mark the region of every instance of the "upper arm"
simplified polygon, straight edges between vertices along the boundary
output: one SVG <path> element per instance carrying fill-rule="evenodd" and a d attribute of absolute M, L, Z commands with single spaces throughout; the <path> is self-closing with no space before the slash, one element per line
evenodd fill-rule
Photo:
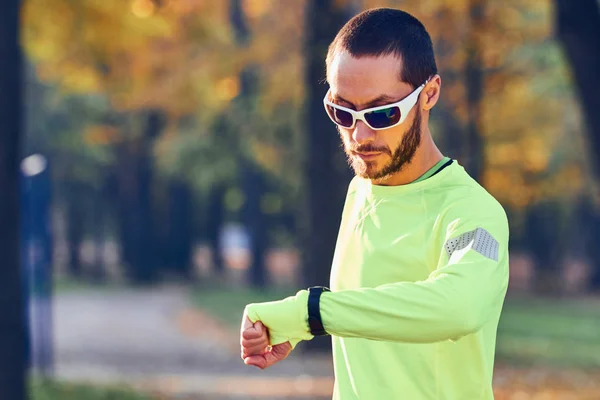
<path fill-rule="evenodd" d="M 456 207 L 448 212 L 444 224 L 445 232 L 441 235 L 443 242 L 437 267 L 430 275 L 427 280 L 453 282 L 446 288 L 455 295 L 447 297 L 457 300 L 457 309 L 468 310 L 473 329 L 477 329 L 484 324 L 502 302 L 508 286 L 509 269 L 508 251 L 509 229 L 506 214 L 500 204 L 492 198 L 481 202 L 474 207 Z"/>
<path fill-rule="evenodd" d="M 491 197 L 485 198 L 478 204 L 472 207 L 460 204 L 448 212 L 443 226 L 445 230 L 443 237 L 443 247 L 440 252 L 440 260 L 438 266 L 460 262 L 461 259 L 471 252 L 475 253 L 484 258 L 497 263 L 501 262 L 508 254 L 509 232 L 508 221 L 504 210 L 501 205 Z"/>

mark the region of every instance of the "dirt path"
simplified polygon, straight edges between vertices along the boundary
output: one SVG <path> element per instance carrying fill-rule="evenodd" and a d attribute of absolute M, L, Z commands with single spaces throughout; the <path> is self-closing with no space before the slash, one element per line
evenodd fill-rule
<path fill-rule="evenodd" d="M 239 358 L 239 353 L 237 332 L 231 332 L 200 311 L 190 308 L 186 290 L 179 288 L 162 288 L 150 290 L 86 290 L 58 294 L 55 303 L 55 329 L 57 377 L 64 380 L 103 383 L 123 383 L 150 392 L 161 393 L 160 399 L 170 398 L 195 400 L 232 399 L 306 399 L 321 400 L 330 399 L 333 384 L 331 360 L 327 357 L 305 359 L 301 354 L 294 354 L 287 360 L 266 371 L 245 366 Z M 600 400 L 600 371 L 570 371 L 565 369 L 519 368 L 508 365 L 497 365 L 495 377 L 496 400 Z"/>
<path fill-rule="evenodd" d="M 55 303 L 56 374 L 59 379 L 103 383 L 122 383 L 152 391 L 158 391 L 175 395 L 224 395 L 250 399 L 249 393 L 260 398 L 283 398 L 303 396 L 313 398 L 330 396 L 332 385 L 330 360 L 307 360 L 300 356 L 293 357 L 267 371 L 246 367 L 240 359 L 237 335 L 224 329 L 205 315 L 189 307 L 187 291 L 180 288 L 162 288 L 149 290 L 86 290 L 58 294 Z"/>

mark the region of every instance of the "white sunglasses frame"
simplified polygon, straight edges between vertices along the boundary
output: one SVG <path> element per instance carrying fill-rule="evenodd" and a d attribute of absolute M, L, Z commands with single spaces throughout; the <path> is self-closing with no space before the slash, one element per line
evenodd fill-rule
<path fill-rule="evenodd" d="M 325 109 L 328 116 L 335 124 L 345 129 L 354 129 L 358 120 L 363 121 L 370 129 L 377 130 L 383 130 L 392 128 L 404 122 L 408 114 L 417 102 L 420 93 L 428 82 L 428 80 L 407 96 L 398 102 L 357 111 L 335 104 L 328 100 L 331 89 L 328 90 L 323 100 Z M 401 115 L 399 121 L 392 125 L 381 128 L 375 128 L 368 123 L 364 117 L 366 113 L 377 111 L 393 107 L 399 107 Z M 352 125 L 348 127 L 341 125 L 334 120 L 327 109 L 328 106 L 347 112 L 352 115 L 353 121 Z"/>

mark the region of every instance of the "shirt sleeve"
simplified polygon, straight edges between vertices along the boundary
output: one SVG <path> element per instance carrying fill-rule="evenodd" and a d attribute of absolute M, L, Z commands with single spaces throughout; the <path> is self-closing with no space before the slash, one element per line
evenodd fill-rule
<path fill-rule="evenodd" d="M 417 343 L 429 343 L 446 340 L 457 340 L 461 337 L 478 331 L 502 306 L 508 283 L 508 223 L 502 209 L 498 214 L 481 218 L 455 219 L 448 224 L 443 251 L 444 262 L 423 281 L 391 283 L 377 287 L 322 293 L 320 303 L 320 311 L 325 330 L 331 335 L 375 340 Z M 255 304 L 247 306 L 248 317 L 254 322 L 260 320 L 269 328 L 272 345 L 289 340 L 294 346 L 301 340 L 308 340 L 312 338 L 307 325 L 307 304 L 308 292 L 304 290 L 293 297 L 277 302 Z"/>
<path fill-rule="evenodd" d="M 308 290 L 301 290 L 295 295 L 282 300 L 262 303 L 255 303 L 247 305 L 244 312 L 253 323 L 260 321 L 268 328 L 269 334 L 270 344 L 275 345 L 289 341 L 294 349 L 301 340 L 309 340 L 313 338 L 308 325 Z"/>
<path fill-rule="evenodd" d="M 446 261 L 425 280 L 416 282 L 398 282 L 377 287 L 321 294 L 321 315 L 325 329 L 331 335 L 413 343 L 429 343 L 446 340 L 457 340 L 461 337 L 477 331 L 501 309 L 508 285 L 508 225 L 503 209 L 500 214 L 485 219 L 462 221 L 458 219 L 449 225 L 443 252 Z"/>

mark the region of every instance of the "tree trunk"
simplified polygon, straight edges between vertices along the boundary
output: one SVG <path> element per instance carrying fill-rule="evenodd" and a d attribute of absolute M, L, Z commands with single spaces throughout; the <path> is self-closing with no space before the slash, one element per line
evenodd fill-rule
<path fill-rule="evenodd" d="M 600 7 L 597 0 L 555 0 L 555 29 L 557 38 L 570 65 L 574 83 L 578 94 L 585 122 L 587 126 L 590 157 L 589 157 L 596 179 L 600 179 L 600 160 L 598 156 L 600 152 L 600 100 L 599 94 L 600 88 Z M 600 289 L 600 259 L 591 256 L 594 267 L 592 285 L 595 290 Z"/>
<path fill-rule="evenodd" d="M 172 181 L 169 186 L 168 223 L 168 234 L 166 244 L 167 257 L 169 266 L 182 277 L 188 279 L 192 277 L 192 244 L 193 240 L 192 199 L 192 195 L 186 183 L 177 181 Z"/>
<path fill-rule="evenodd" d="M 104 255 L 104 251 L 106 240 L 106 223 L 107 215 L 103 190 L 99 189 L 93 205 L 94 209 L 92 218 L 93 224 L 92 231 L 92 235 L 94 247 L 94 255 L 90 277 L 93 282 L 97 283 L 101 283 L 105 281 L 107 277 L 107 267 Z"/>
<path fill-rule="evenodd" d="M 223 226 L 224 218 L 224 200 L 225 190 L 222 185 L 215 185 L 211 190 L 208 201 L 208 212 L 206 226 L 207 238 L 211 251 L 211 262 L 214 275 L 219 279 L 224 277 L 225 266 L 223 254 L 220 243 L 220 234 Z"/>
<path fill-rule="evenodd" d="M 68 271 L 70 276 L 78 279 L 83 277 L 80 255 L 80 251 L 83 240 L 83 214 L 80 208 L 73 199 L 69 199 L 67 207 L 67 228 L 69 255 Z"/>
<path fill-rule="evenodd" d="M 26 372 L 25 359 L 25 334 L 22 286 L 20 267 L 19 218 L 20 213 L 19 200 L 19 166 L 21 122 L 23 102 L 22 95 L 22 57 L 19 39 L 20 2 L 16 0 L 6 0 L 0 3 L 0 193 L 0 222 L 0 254 L 2 254 L 2 268 L 0 268 L 0 281 L 2 285 L 0 292 L 0 313 L 2 317 L 0 328 L 0 399 L 23 400 L 27 398 L 25 387 Z"/>
<path fill-rule="evenodd" d="M 251 159 L 241 153 L 242 162 L 240 163 L 243 188 L 246 199 L 246 203 L 243 209 L 243 219 L 250 236 L 251 258 L 249 269 L 249 279 L 252 286 L 260 288 L 266 286 L 265 254 L 269 245 L 267 235 L 268 230 L 267 221 L 260 207 L 260 201 L 264 191 L 265 184 L 263 175 Z M 251 38 L 250 33 L 240 0 L 230 0 L 230 18 L 238 46 L 247 47 Z M 253 102 L 253 98 L 256 94 L 258 75 L 255 65 L 247 65 L 240 75 L 241 89 L 236 102 L 249 107 Z"/>
<path fill-rule="evenodd" d="M 147 173 L 141 173 L 141 154 L 140 145 L 139 141 L 127 143 L 119 149 L 120 156 L 118 172 L 119 186 L 119 220 L 122 251 L 127 277 L 134 283 L 143 283 L 151 280 L 151 272 L 148 265 L 143 264 L 144 243 L 148 246 L 150 234 L 148 225 L 143 216 L 149 213 L 148 197 L 149 195 Z"/>
<path fill-rule="evenodd" d="M 482 62 L 482 54 L 483 48 L 482 39 L 485 28 L 485 20 L 484 13 L 486 0 L 470 0 L 469 12 L 470 26 L 467 41 L 467 60 L 465 73 L 466 77 L 467 111 L 468 117 L 466 137 L 463 158 L 466 169 L 473 178 L 480 183 L 484 167 L 484 146 L 481 129 L 481 123 L 482 105 L 484 81 L 484 74 Z"/>
<path fill-rule="evenodd" d="M 157 265 L 158 257 L 158 250 L 155 244 L 154 222 L 152 188 L 154 177 L 152 158 L 152 145 L 164 127 L 164 121 L 163 116 L 158 110 L 151 110 L 146 116 L 146 125 L 144 129 L 143 136 L 140 140 L 139 147 L 139 158 L 137 203 L 133 211 L 136 216 L 136 232 L 138 240 L 138 245 L 134 270 L 137 271 L 137 280 L 141 283 L 147 283 L 152 282 L 156 279 L 159 265 Z"/>
<path fill-rule="evenodd" d="M 430 113 L 431 118 L 439 120 L 439 132 L 435 138 L 443 153 L 447 156 L 462 161 L 462 156 L 463 144 L 465 140 L 464 135 L 464 127 L 457 115 L 457 105 L 456 101 L 451 102 L 447 90 L 442 90 L 440 100 L 434 109 Z M 447 88 L 456 86 L 458 84 L 463 84 L 464 72 L 461 68 L 455 68 L 450 60 L 464 43 L 454 40 L 443 35 L 434 42 L 438 65 L 447 65 L 447 69 L 440 71 L 443 78 L 443 86 Z M 450 4 L 440 10 L 436 18 L 452 24 L 450 26 L 457 28 L 462 21 L 458 22 L 457 19 L 463 17 L 456 14 Z"/>
<path fill-rule="evenodd" d="M 437 136 L 436 141 L 437 142 L 441 143 L 441 149 L 445 156 L 460 160 L 464 141 L 463 136 L 464 129 L 457 117 L 456 111 L 449 104 L 441 103 L 435 109 L 438 118 L 441 122 L 441 134 Z M 448 78 L 445 78 L 445 82 L 448 82 Z"/>
<path fill-rule="evenodd" d="M 243 167 L 242 174 L 243 188 L 246 195 L 246 201 L 243 208 L 244 222 L 248 230 L 250 240 L 251 260 L 249 272 L 249 276 L 250 284 L 256 288 L 264 288 L 266 285 L 265 254 L 268 246 L 267 239 L 268 218 L 262 213 L 260 200 L 265 190 L 264 178 L 256 166 L 248 162 L 242 162 L 242 165 L 247 164 Z"/>
<path fill-rule="evenodd" d="M 322 102 L 328 88 L 320 82 L 325 78 L 325 59 L 328 47 L 341 27 L 356 12 L 358 7 L 340 8 L 333 0 L 308 0 L 305 17 L 305 50 L 306 67 L 305 71 L 306 93 L 305 107 L 306 133 L 306 152 L 308 157 L 305 161 L 305 207 L 299 217 L 299 229 L 301 230 L 302 266 L 303 279 L 305 287 L 318 285 L 329 286 L 331 266 L 344 202 L 349 182 L 352 176 L 341 148 L 339 135 L 323 109 Z M 316 339 L 306 345 L 308 351 L 319 351 L 330 349 L 330 339 Z"/>
<path fill-rule="evenodd" d="M 331 266 L 344 201 L 351 175 L 343 152 L 340 146 L 340 139 L 335 127 L 331 122 L 323 109 L 322 102 L 328 88 L 320 82 L 325 78 L 325 58 L 328 47 L 340 28 L 351 16 L 349 12 L 336 6 L 334 1 L 310 0 L 307 4 L 305 24 L 306 44 L 305 50 L 306 68 L 305 76 L 306 86 L 306 153 L 308 157 L 305 162 L 306 179 L 305 183 L 307 208 L 305 215 L 299 216 L 303 230 L 303 268 L 304 284 L 308 286 L 319 285 L 328 286 Z"/>
<path fill-rule="evenodd" d="M 142 116 L 147 120 L 142 136 L 120 149 L 119 184 L 121 240 L 124 257 L 127 264 L 127 274 L 133 282 L 142 284 L 151 283 L 157 278 L 158 250 L 155 244 L 154 220 L 151 189 L 153 181 L 152 144 L 164 127 L 163 115 L 158 111 L 152 110 Z"/>
<path fill-rule="evenodd" d="M 84 231 L 85 213 L 83 208 L 84 204 L 84 193 L 82 185 L 76 182 L 69 182 L 65 185 L 68 189 L 68 194 L 66 202 L 67 243 L 68 241 L 69 257 L 68 272 L 71 277 L 78 279 L 83 278 L 83 270 L 81 262 L 80 252 L 84 237 Z"/>
<path fill-rule="evenodd" d="M 534 261 L 535 275 L 534 289 L 537 293 L 545 295 L 558 295 L 561 291 L 561 269 L 563 265 L 567 241 L 563 234 L 567 228 L 564 224 L 561 209 L 561 204 L 555 201 L 547 200 L 531 206 L 527 210 L 524 236 L 528 238 L 527 243 Z"/>

